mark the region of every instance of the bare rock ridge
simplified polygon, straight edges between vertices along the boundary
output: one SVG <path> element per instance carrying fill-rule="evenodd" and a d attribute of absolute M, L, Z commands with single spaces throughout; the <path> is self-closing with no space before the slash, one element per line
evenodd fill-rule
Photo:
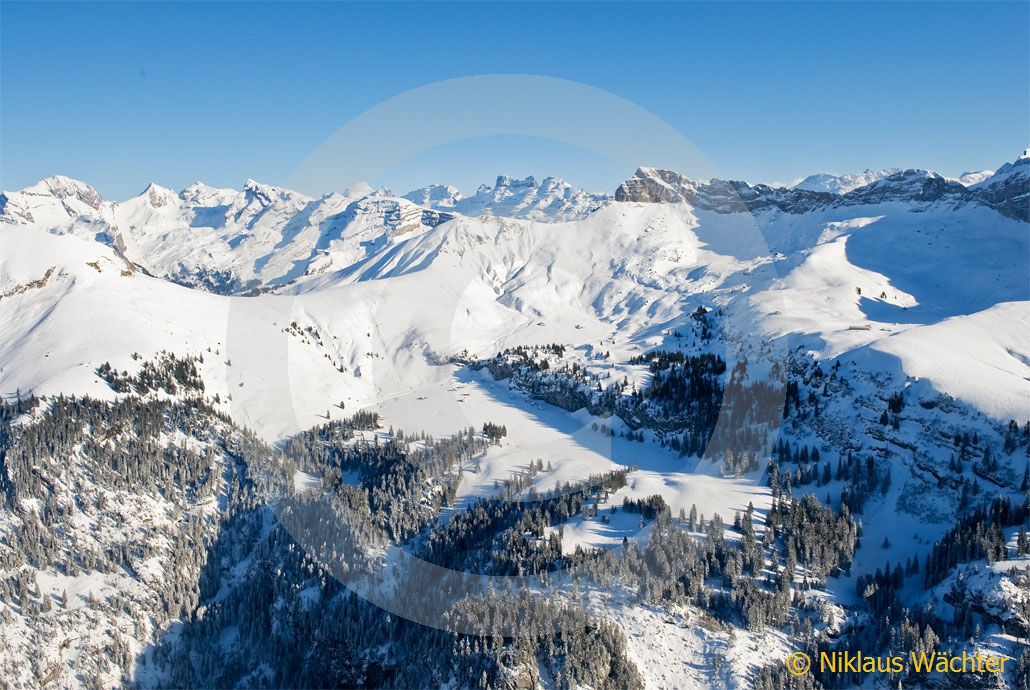
<path fill-rule="evenodd" d="M 686 203 L 696 208 L 720 213 L 755 212 L 773 209 L 792 214 L 802 214 L 822 207 L 865 205 L 892 201 L 926 203 L 940 202 L 967 203 L 980 203 L 1014 219 L 1030 221 L 1030 155 L 1024 153 L 1020 158 L 1001 167 L 994 175 L 971 187 L 929 171 L 914 169 L 903 170 L 880 177 L 868 184 L 840 194 L 823 191 L 816 191 L 798 186 L 791 188 L 774 188 L 767 185 L 715 179 L 708 181 L 693 180 L 675 172 L 644 167 L 637 170 L 634 177 L 621 184 L 614 194 L 615 201 L 654 203 Z"/>
<path fill-rule="evenodd" d="M 1003 165 L 995 174 L 970 188 L 978 198 L 1007 216 L 1022 220 L 1030 220 L 1030 149 L 1026 149 L 1016 161 Z"/>

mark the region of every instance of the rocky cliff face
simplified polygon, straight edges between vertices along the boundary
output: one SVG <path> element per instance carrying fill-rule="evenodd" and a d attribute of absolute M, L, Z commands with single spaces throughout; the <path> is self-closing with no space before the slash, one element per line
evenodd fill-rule
<path fill-rule="evenodd" d="M 763 210 L 769 208 L 777 208 L 785 212 L 801 213 L 832 202 L 836 195 L 824 192 L 816 192 L 800 189 L 773 188 L 762 184 L 752 186 L 742 181 L 730 181 L 715 179 L 708 181 L 690 179 L 675 172 L 650 168 L 638 168 L 634 177 L 620 185 L 615 194 L 615 201 L 658 203 L 687 203 L 699 209 L 727 213 Z"/>
<path fill-rule="evenodd" d="M 957 204 L 978 203 L 988 206 L 1009 217 L 1026 221 L 1030 215 L 1030 157 L 1025 154 L 1019 160 L 1004 166 L 992 177 L 981 183 L 968 188 L 961 183 L 924 170 L 908 169 L 891 174 L 843 194 L 838 194 L 801 188 L 775 188 L 763 184 L 751 185 L 746 182 L 714 179 L 709 181 L 693 180 L 675 172 L 650 168 L 639 168 L 633 177 L 620 185 L 614 195 L 615 201 L 654 203 L 685 203 L 699 209 L 721 213 L 754 212 L 773 209 L 792 214 L 806 213 L 822 207 L 868 205 L 894 201 L 899 202 L 931 203 L 941 201 L 951 201 Z"/>
<path fill-rule="evenodd" d="M 997 209 L 1006 216 L 1026 221 L 1030 219 L 1030 149 L 1026 149 L 1016 161 L 1003 165 L 994 175 L 971 187 L 972 192 L 984 203 Z"/>

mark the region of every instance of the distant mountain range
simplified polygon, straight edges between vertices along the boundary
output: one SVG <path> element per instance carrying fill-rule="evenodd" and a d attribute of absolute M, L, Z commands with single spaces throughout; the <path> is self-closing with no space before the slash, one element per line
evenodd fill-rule
<path fill-rule="evenodd" d="M 1030 213 L 1026 189 L 1030 159 L 1026 153 L 994 174 L 970 174 L 970 186 L 924 170 L 886 170 L 847 175 L 815 174 L 789 189 L 722 180 L 696 181 L 670 171 L 642 168 L 612 194 L 592 194 L 557 177 L 516 179 L 499 175 L 493 187 L 483 186 L 466 198 L 453 186 L 433 185 L 398 196 L 385 189 L 360 189 L 314 198 L 289 190 L 248 180 L 240 190 L 210 187 L 198 182 L 177 193 L 152 183 L 139 196 L 124 202 L 105 201 L 89 184 L 61 176 L 50 177 L 22 190 L 0 194 L 0 223 L 44 228 L 53 233 L 77 235 L 107 243 L 150 274 L 222 294 L 241 294 L 280 287 L 310 275 L 351 267 L 402 238 L 424 232 L 456 216 L 516 218 L 550 223 L 580 220 L 613 201 L 686 203 L 701 209 L 726 213 L 775 209 L 796 215 L 834 206 L 857 206 L 893 201 L 925 204 L 940 201 L 983 204 L 1018 220 Z"/>

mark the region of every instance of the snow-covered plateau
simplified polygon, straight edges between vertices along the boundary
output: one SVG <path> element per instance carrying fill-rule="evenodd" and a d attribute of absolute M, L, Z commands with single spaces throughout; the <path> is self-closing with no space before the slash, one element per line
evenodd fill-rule
<path fill-rule="evenodd" d="M 83 182 L 55 175 L 0 200 L 0 687 L 354 687 L 659 688 L 1030 687 L 1030 151 L 996 169 L 950 179 L 918 168 L 814 175 L 789 188 L 685 176 L 644 166 L 610 194 L 588 192 L 558 178 L 498 179 L 469 196 L 441 183 L 402 195 L 361 187 L 316 198 L 248 179 L 240 190 L 193 184 L 178 193 L 151 183 L 137 198 L 112 203 Z M 845 649 L 876 655 L 966 651 L 1010 658 L 1003 674 L 786 672 L 785 656 Z M 475 575 L 439 586 L 419 564 Z"/>

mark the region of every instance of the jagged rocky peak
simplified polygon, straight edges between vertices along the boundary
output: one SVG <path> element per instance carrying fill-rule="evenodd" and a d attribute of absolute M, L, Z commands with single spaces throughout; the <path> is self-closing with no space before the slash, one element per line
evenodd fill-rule
<path fill-rule="evenodd" d="M 995 174 L 970 188 L 983 203 L 990 205 L 1009 217 L 1030 222 L 1030 149 L 1026 149 L 1015 161 L 1002 165 Z"/>
<path fill-rule="evenodd" d="M 355 222 L 364 227 L 380 228 L 390 235 L 402 235 L 411 232 L 430 228 L 452 219 L 453 215 L 433 209 L 424 208 L 406 198 L 400 198 L 385 194 L 375 193 L 365 196 L 351 204 L 341 216 L 348 226 Z"/>
<path fill-rule="evenodd" d="M 648 167 L 641 167 L 636 170 L 634 177 L 623 182 L 616 190 L 614 195 L 615 201 L 630 202 L 659 203 L 682 203 L 688 201 L 689 191 L 696 191 L 700 183 L 692 180 L 676 172 Z"/>
<path fill-rule="evenodd" d="M 521 218 L 545 222 L 558 222 L 583 218 L 611 199 L 611 195 L 591 193 L 573 185 L 559 177 L 546 177 L 540 182 L 532 175 L 522 179 L 498 174 L 494 186 L 481 185 L 473 195 L 465 197 L 454 187 L 447 185 L 434 185 L 421 188 L 405 194 L 403 198 L 427 208 L 450 211 L 467 216 L 489 216 Z"/>
<path fill-rule="evenodd" d="M 947 179 L 935 172 L 919 169 L 906 169 L 885 177 L 863 187 L 857 188 L 844 196 L 853 202 L 872 203 L 895 200 L 934 201 L 950 195 L 961 197 L 965 195 L 966 189 L 961 183 Z"/>
<path fill-rule="evenodd" d="M 745 182 L 719 179 L 705 180 L 694 180 L 676 172 L 641 166 L 632 178 L 623 182 L 615 192 L 615 200 L 625 202 L 666 203 L 686 203 L 696 208 L 724 213 L 761 210 L 767 208 L 776 208 L 789 212 L 802 212 L 831 202 L 835 195 L 824 192 L 816 192 L 798 189 L 774 188 L 761 184 L 752 186 Z"/>
<path fill-rule="evenodd" d="M 498 175 L 496 179 L 495 189 L 506 187 L 515 188 L 536 188 L 538 184 L 534 176 L 530 175 L 522 180 L 505 175 Z"/>

